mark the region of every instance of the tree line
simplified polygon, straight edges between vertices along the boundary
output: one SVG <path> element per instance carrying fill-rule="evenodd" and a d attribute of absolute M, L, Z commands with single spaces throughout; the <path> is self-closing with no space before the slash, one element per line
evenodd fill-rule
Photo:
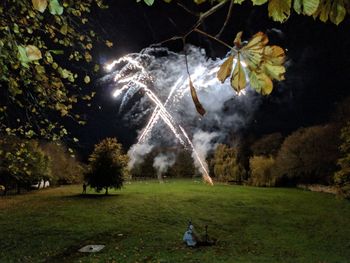
<path fill-rule="evenodd" d="M 289 134 L 284 134 L 277 132 L 263 135 L 257 139 L 253 139 L 249 136 L 244 136 L 239 139 L 232 139 L 230 143 L 218 145 L 215 150 L 207 158 L 211 176 L 217 181 L 263 187 L 294 186 L 301 184 L 316 184 L 336 186 L 340 195 L 350 197 L 350 111 L 349 107 L 350 97 L 341 102 L 331 119 L 328 123 L 306 127 L 302 127 Z M 176 149 L 172 151 L 176 157 L 175 164 L 165 172 L 164 176 L 173 178 L 180 177 L 190 177 L 201 176 L 196 170 L 190 153 L 183 150 Z M 169 149 L 154 148 L 150 153 L 145 156 L 145 161 L 132 169 L 131 173 L 134 178 L 144 177 L 149 178 L 156 178 L 157 171 L 153 166 L 154 158 L 162 151 L 169 151 Z"/>
<path fill-rule="evenodd" d="M 2 136 L 0 139 L 0 184 L 5 195 L 9 191 L 15 191 L 19 194 L 21 190 L 28 190 L 41 181 L 49 181 L 51 185 L 57 185 L 77 183 L 81 182 L 83 178 L 84 165 L 76 159 L 76 157 L 65 147 L 63 143 L 23 139 L 15 136 Z"/>

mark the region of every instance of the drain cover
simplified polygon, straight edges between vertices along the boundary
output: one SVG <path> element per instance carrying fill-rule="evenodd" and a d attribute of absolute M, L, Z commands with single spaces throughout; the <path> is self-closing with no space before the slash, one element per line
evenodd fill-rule
<path fill-rule="evenodd" d="M 79 248 L 79 252 L 88 253 L 95 253 L 100 251 L 106 246 L 104 245 L 87 245 L 85 246 L 80 249 Z"/>

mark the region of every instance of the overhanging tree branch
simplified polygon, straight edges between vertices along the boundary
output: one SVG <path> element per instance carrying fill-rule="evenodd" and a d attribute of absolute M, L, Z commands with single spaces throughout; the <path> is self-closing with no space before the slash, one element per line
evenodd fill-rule
<path fill-rule="evenodd" d="M 235 1 L 231 0 L 229 9 L 224 23 L 221 29 L 215 37 L 218 38 L 219 38 L 225 29 L 232 15 L 233 8 L 234 4 L 234 2 Z"/>

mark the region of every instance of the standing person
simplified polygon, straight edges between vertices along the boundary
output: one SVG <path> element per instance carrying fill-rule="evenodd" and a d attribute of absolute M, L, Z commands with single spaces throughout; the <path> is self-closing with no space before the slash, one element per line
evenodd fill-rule
<path fill-rule="evenodd" d="M 83 191 L 82 194 L 86 194 L 87 185 L 84 181 L 83 187 Z"/>

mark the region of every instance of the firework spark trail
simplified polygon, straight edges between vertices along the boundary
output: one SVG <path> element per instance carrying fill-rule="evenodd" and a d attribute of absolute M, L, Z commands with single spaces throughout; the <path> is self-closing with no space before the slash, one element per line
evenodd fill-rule
<path fill-rule="evenodd" d="M 154 102 L 159 109 L 160 115 L 165 123 L 166 123 L 176 137 L 180 142 L 183 145 L 185 145 L 185 143 L 178 132 L 177 131 L 173 123 L 176 123 L 170 114 L 166 109 L 162 103 L 154 93 L 144 84 L 135 80 L 134 83 L 138 85 L 146 91 L 146 93 L 150 99 Z"/>
<path fill-rule="evenodd" d="M 204 174 L 203 175 L 203 179 L 210 184 L 213 185 L 213 182 L 209 174 L 209 173 L 206 168 L 197 151 L 196 151 L 194 146 L 192 142 L 189 138 L 187 134 L 181 125 L 179 125 L 179 127 L 191 148 L 194 154 L 202 169 Z"/>
<path fill-rule="evenodd" d="M 149 121 L 143 131 L 141 135 L 139 136 L 138 143 L 143 143 L 146 141 L 147 137 L 152 131 L 153 128 L 158 121 L 160 116 L 160 108 L 157 106 L 153 112 L 151 117 Z M 178 80 L 173 86 L 164 104 L 164 107 L 166 107 L 173 95 L 175 91 L 178 86 L 182 81 L 183 78 L 179 78 Z"/>

